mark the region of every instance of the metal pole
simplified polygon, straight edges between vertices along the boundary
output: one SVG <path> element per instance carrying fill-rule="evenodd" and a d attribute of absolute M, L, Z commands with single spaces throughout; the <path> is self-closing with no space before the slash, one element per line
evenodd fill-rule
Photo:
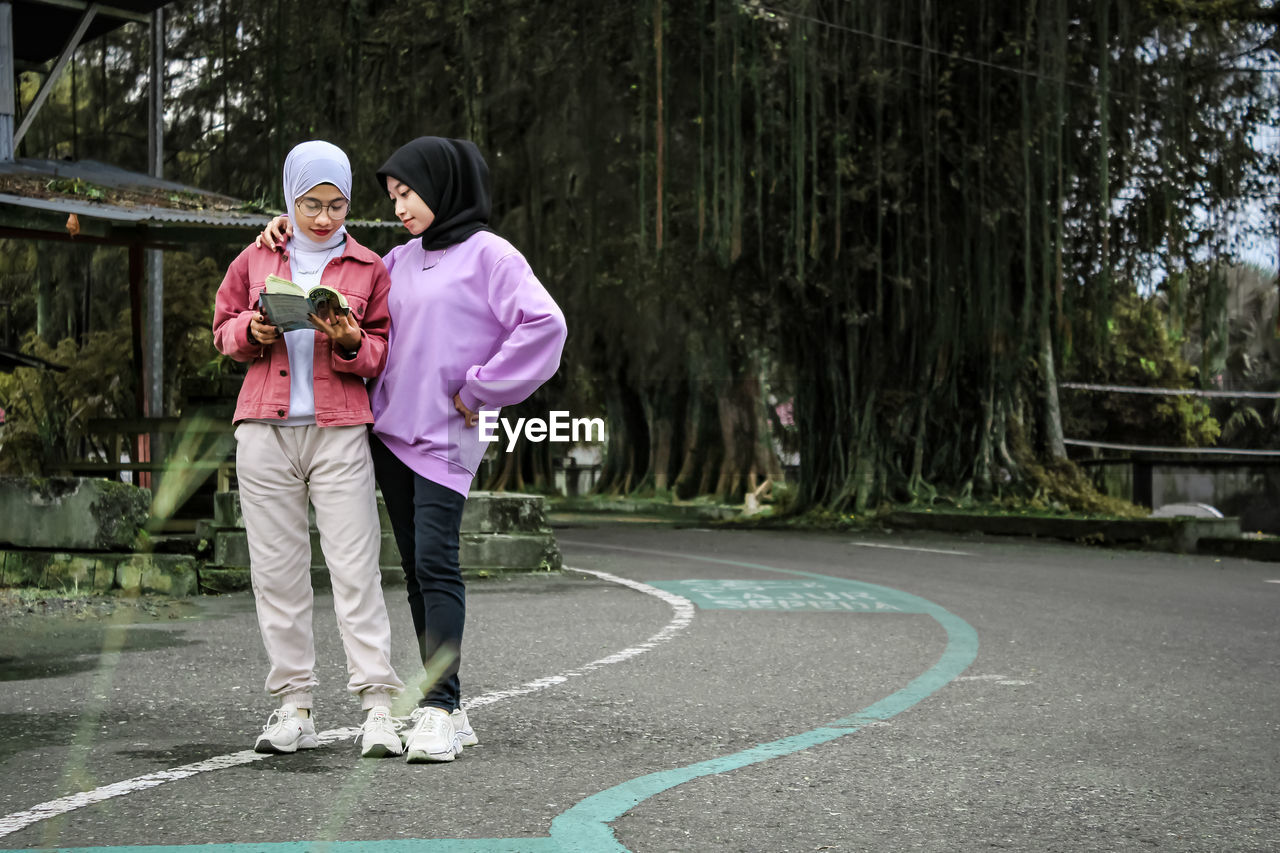
<path fill-rule="evenodd" d="M 8 2 L 0 2 L 0 162 L 12 162 L 15 158 L 14 129 L 15 107 L 15 78 L 14 45 L 12 34 L 12 4 Z"/>
<path fill-rule="evenodd" d="M 149 115 L 148 156 L 149 173 L 158 178 L 163 177 L 164 118 L 164 106 L 163 102 L 165 78 L 164 51 L 164 12 L 162 7 L 152 12 Z"/>
<path fill-rule="evenodd" d="M 147 301 L 147 374 L 146 415 L 150 417 L 162 417 L 165 412 L 163 391 L 163 253 L 155 249 L 146 251 Z M 164 113 L 164 20 L 162 8 L 152 12 L 148 148 L 150 173 L 157 178 L 163 177 Z"/>

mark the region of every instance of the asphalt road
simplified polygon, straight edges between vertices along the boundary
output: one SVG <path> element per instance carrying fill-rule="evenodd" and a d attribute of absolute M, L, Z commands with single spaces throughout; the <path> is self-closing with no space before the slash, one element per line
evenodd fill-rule
<path fill-rule="evenodd" d="M 318 729 L 332 734 L 321 750 L 260 759 L 247 752 L 272 706 L 260 690 L 266 667 L 247 593 L 204 600 L 187 616 L 133 621 L 133 611 L 103 622 L 26 618 L 0 638 L 0 849 L 50 849 L 198 845 L 203 853 L 331 851 L 833 851 L 1280 851 L 1280 568 L 1274 564 L 976 537 L 727 532 L 604 523 L 558 530 L 569 572 L 471 583 L 462 675 L 480 745 L 449 766 L 361 760 L 347 730 L 357 723 L 329 598 L 318 599 L 316 629 L 322 681 L 316 708 Z M 412 673 L 415 653 L 401 587 L 388 589 L 400 672 Z"/>

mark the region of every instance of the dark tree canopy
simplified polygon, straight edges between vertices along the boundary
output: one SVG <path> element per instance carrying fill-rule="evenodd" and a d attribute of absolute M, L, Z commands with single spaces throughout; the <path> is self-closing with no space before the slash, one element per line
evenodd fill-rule
<path fill-rule="evenodd" d="M 475 0 L 458 3 L 187 0 L 170 5 L 167 176 L 277 206 L 282 155 L 299 140 L 325 137 L 349 151 L 355 170 L 355 215 L 386 219 L 391 208 L 371 176 L 388 151 L 418 134 L 465 136 L 478 142 L 493 168 L 496 227 L 523 250 L 568 315 L 571 333 L 562 374 L 514 415 L 561 409 L 604 414 L 611 430 L 602 489 L 732 497 L 782 474 L 778 448 L 799 451 L 798 505 L 848 508 L 950 495 L 1036 494 L 1065 460 L 1057 380 L 1130 375 L 1116 330 L 1134 328 L 1155 288 L 1165 309 L 1153 322 L 1176 340 L 1148 339 L 1163 382 L 1194 382 L 1192 367 L 1171 357 L 1182 329 L 1194 325 L 1239 245 L 1231 225 L 1245 212 L 1273 205 L 1276 153 L 1260 146 L 1258 131 L 1276 121 L 1275 51 L 1280 12 L 1260 0 L 886 2 L 721 0 L 539 3 Z M 24 142 L 26 156 L 92 157 L 140 168 L 144 155 L 146 32 L 130 27 L 79 51 L 74 76 Z M 490 485 L 540 487 L 551 473 L 548 444 L 503 459 Z M 1201 409 L 1170 412 L 1171 441 L 1212 441 Z"/>

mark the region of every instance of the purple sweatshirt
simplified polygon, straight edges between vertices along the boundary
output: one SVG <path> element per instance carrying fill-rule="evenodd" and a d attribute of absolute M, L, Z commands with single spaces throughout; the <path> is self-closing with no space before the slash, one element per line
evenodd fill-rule
<path fill-rule="evenodd" d="M 480 442 L 478 427 L 467 428 L 452 401 L 456 393 L 471 411 L 496 409 L 523 401 L 557 371 L 567 333 L 563 313 L 533 273 L 525 258 L 502 237 L 483 230 L 446 249 L 424 251 L 420 237 L 391 250 L 383 259 L 392 279 L 388 301 L 391 323 L 385 369 L 370 388 L 374 432 L 399 459 L 422 477 L 466 496 L 488 443 Z"/>

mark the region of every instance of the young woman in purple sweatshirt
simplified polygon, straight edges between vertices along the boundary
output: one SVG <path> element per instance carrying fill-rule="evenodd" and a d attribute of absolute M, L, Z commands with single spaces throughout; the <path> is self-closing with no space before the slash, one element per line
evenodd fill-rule
<path fill-rule="evenodd" d="M 406 577 L 409 604 L 424 666 L 443 673 L 426 689 L 405 742 L 408 762 L 450 761 L 477 738 L 460 701 L 459 661 L 465 616 L 465 588 L 458 562 L 459 529 L 464 502 L 487 444 L 479 440 L 478 413 L 520 403 L 557 372 L 567 332 L 563 314 L 520 253 L 488 226 L 491 207 L 488 167 L 476 146 L 467 140 L 421 137 L 399 148 L 378 171 L 379 184 L 394 202 L 396 215 L 415 239 L 390 251 L 383 259 L 392 279 L 388 302 L 391 318 L 386 367 L 369 389 L 374 421 L 370 443 L 378 481 L 388 509 Z"/>

